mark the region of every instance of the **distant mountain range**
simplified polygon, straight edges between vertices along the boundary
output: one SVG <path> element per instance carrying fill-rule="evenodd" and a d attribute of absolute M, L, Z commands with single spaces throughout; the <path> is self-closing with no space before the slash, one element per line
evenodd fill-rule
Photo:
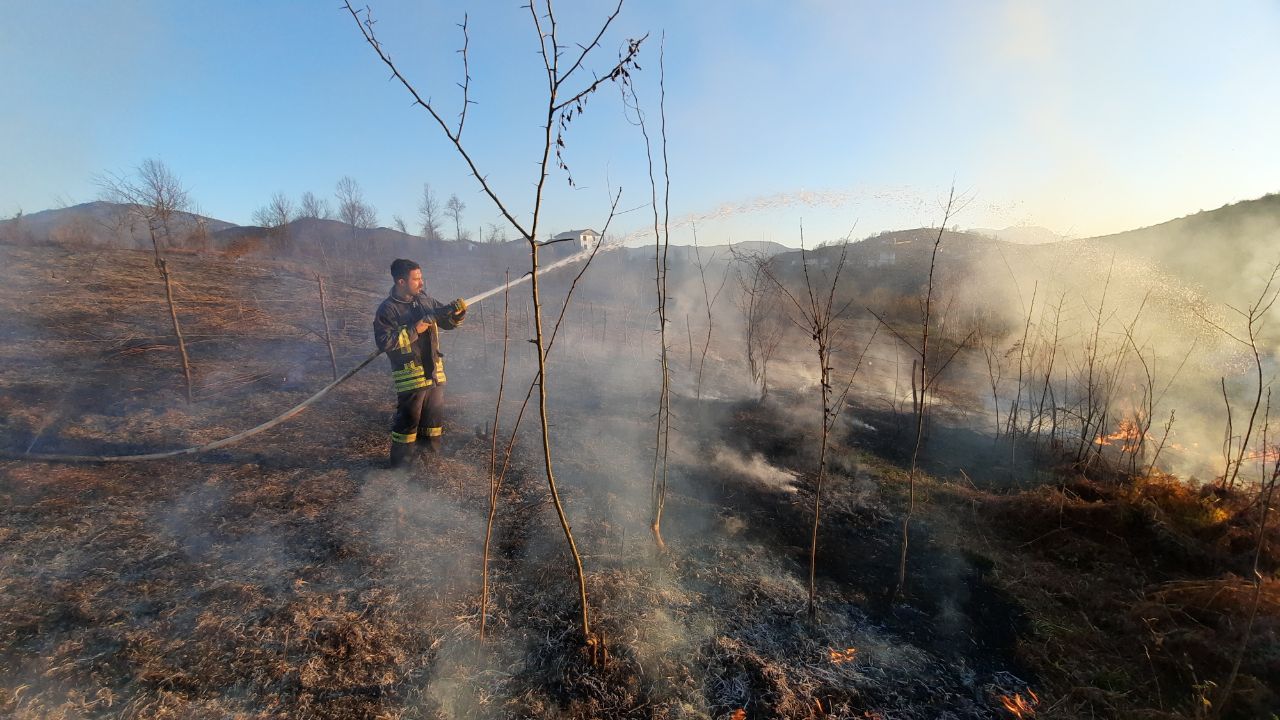
<path fill-rule="evenodd" d="M 1044 228 L 1028 226 L 945 233 L 943 245 L 948 256 L 982 264 L 1008 262 L 1009 257 L 1048 258 L 1060 248 L 1082 248 L 1099 256 L 1137 258 L 1160 265 L 1167 273 L 1208 289 L 1252 287 L 1280 260 L 1280 194 L 1274 194 L 1138 229 L 1084 240 L 1068 240 Z M 216 252 L 240 256 L 288 259 L 322 258 L 347 260 L 406 256 L 441 261 L 465 260 L 478 265 L 518 266 L 525 245 L 518 241 L 489 245 L 461 242 L 433 241 L 387 228 L 357 229 L 333 219 L 301 219 L 273 229 L 235 224 L 195 214 L 176 213 L 170 221 L 163 249 L 174 252 Z M 145 224 L 132 219 L 127 207 L 106 202 L 92 202 L 71 207 L 41 211 L 0 222 L 0 243 L 57 245 L 151 250 L 151 239 Z M 857 266 L 892 274 L 915 273 L 926 258 L 938 231 L 923 228 L 881 233 L 848 245 L 849 261 Z M 692 265 L 700 255 L 703 263 L 726 261 L 732 253 L 777 256 L 798 252 L 775 242 L 753 241 L 730 245 L 672 246 L 667 256 L 671 262 Z M 621 255 L 639 261 L 652 255 L 652 247 L 627 247 Z M 544 248 L 548 260 L 577 250 L 564 244 Z"/>

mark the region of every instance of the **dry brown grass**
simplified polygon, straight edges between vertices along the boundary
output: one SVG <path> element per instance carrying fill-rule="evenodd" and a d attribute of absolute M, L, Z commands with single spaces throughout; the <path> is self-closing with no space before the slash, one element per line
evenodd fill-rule
<path fill-rule="evenodd" d="M 996 577 L 1027 609 L 1031 631 L 1020 639 L 1019 651 L 1045 678 L 1043 717 L 1194 718 L 1217 702 L 1215 683 L 1226 679 L 1253 603 L 1253 585 L 1235 575 L 1249 566 L 1257 517 L 1247 496 L 1222 497 L 1167 476 L 1101 484 L 1077 477 L 1059 487 L 1045 487 L 994 498 L 967 487 L 950 486 L 940 497 L 969 508 L 968 525 L 993 561 Z M 1280 628 L 1280 587 L 1272 577 L 1263 584 L 1258 623 L 1228 718 L 1266 717 L 1277 704 L 1278 659 L 1267 648 Z M 1263 560 L 1274 567 L 1272 544 Z"/>
<path fill-rule="evenodd" d="M 392 393 L 382 368 L 370 369 L 291 423 L 225 451 L 147 466 L 75 466 L 0 460 L 0 716 L 20 718 L 874 718 L 1002 718 L 999 697 L 1039 692 L 1041 717 L 1179 717 L 1195 683 L 1216 676 L 1246 595 L 1239 579 L 1188 571 L 1238 547 L 1249 520 L 1214 522 L 1215 502 L 1159 480 L 1123 491 L 1084 484 L 1000 497 L 928 483 L 919 536 L 918 591 L 908 604 L 881 603 L 900 503 L 900 472 L 841 447 L 823 534 L 820 621 L 805 622 L 804 556 L 810 437 L 790 424 L 785 408 L 712 402 L 679 409 L 667 537 L 673 552 L 656 556 L 647 540 L 647 395 L 630 383 L 640 330 L 619 325 L 618 312 L 599 342 L 565 342 L 554 434 L 567 501 L 575 510 L 609 661 L 593 668 L 573 630 L 575 600 L 541 482 L 521 447 L 503 498 L 493 560 L 492 643 L 477 642 L 479 549 L 487 500 L 487 442 L 471 431 L 492 418 L 492 395 L 474 322 L 449 338 L 450 410 L 446 428 L 457 453 L 408 478 L 381 470 Z M 148 254 L 0 247 L 0 436 L 9 449 L 118 452 L 175 448 L 228 435 L 272 416 L 306 396 L 329 375 L 327 351 L 308 326 L 318 322 L 312 276 L 295 267 L 186 256 L 173 259 L 180 315 L 193 340 L 197 402 L 184 403 L 162 293 Z M 369 314 L 380 282 L 353 273 L 329 283 L 340 358 L 367 355 Z M 761 458 L 798 479 L 791 494 L 713 463 L 717 447 Z M 1264 701 L 1273 657 L 1249 660 L 1243 692 Z M 1005 647 L 983 633 L 1020 628 L 1001 587 L 1018 599 L 1030 618 Z M 1274 634 L 1276 588 L 1268 583 L 1258 647 Z M 571 332 L 590 338 L 597 327 L 588 316 Z M 1181 653 L 1191 653 L 1198 676 L 1189 678 Z"/>

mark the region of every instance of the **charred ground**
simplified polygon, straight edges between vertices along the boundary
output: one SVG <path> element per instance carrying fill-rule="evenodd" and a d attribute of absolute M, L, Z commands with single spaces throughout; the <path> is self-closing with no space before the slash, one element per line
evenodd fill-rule
<path fill-rule="evenodd" d="M 477 641 L 479 572 L 500 339 L 501 295 L 448 340 L 450 455 L 408 477 L 382 470 L 392 392 L 381 364 L 365 371 L 310 411 L 282 427 L 221 451 L 155 464 L 71 465 L 0 461 L 0 598 L 0 710 L 11 717 L 626 718 L 1000 718 L 1014 716 L 1001 699 L 1038 697 L 1037 717 L 1193 718 L 1230 664 L 1248 586 L 1226 570 L 1243 569 L 1251 518 L 1241 498 L 1203 496 L 1174 481 L 1079 477 L 1037 457 L 1048 483 L 1011 488 L 1004 446 L 983 455 L 946 450 L 982 444 L 960 422 L 937 416 L 904 598 L 891 598 L 905 481 L 900 418 L 868 398 L 853 406 L 837 440 L 819 547 L 819 618 L 805 619 L 805 578 L 814 458 L 812 431 L 801 418 L 813 395 L 780 387 L 763 403 L 734 394 L 735 346 L 717 345 L 705 399 L 683 391 L 677 404 L 666 553 L 656 553 L 647 530 L 655 390 L 643 380 L 653 343 L 643 305 L 619 302 L 597 287 L 563 329 L 549 383 L 558 473 L 587 564 L 590 597 L 609 657 L 593 667 L 573 626 L 577 599 L 531 435 L 521 435 L 502 495 L 493 560 L 489 639 Z M 145 252 L 1 246 L 0 434 L 6 451 L 122 454 L 175 448 L 217 439 L 271 417 L 306 397 L 330 378 L 310 267 L 192 255 L 170 260 L 196 371 L 196 401 L 186 404 L 159 278 Z M 328 276 L 340 369 L 368 354 L 369 314 L 381 283 L 368 274 Z M 1270 583 L 1233 717 L 1263 717 L 1276 710 L 1277 664 L 1273 641 L 1280 604 Z M 523 329 L 511 331 L 513 362 L 500 432 L 504 438 L 532 372 Z M 522 301 L 513 296 L 513 325 L 523 327 Z"/>

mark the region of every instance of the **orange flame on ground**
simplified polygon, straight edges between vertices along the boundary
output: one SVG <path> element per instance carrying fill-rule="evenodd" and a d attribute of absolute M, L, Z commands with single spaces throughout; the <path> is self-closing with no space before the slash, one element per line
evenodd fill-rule
<path fill-rule="evenodd" d="M 1137 451 L 1141 443 L 1145 439 L 1136 424 L 1130 420 L 1122 420 L 1115 433 L 1096 438 L 1095 443 L 1104 446 L 1119 445 L 1121 452 L 1132 453 Z"/>
<path fill-rule="evenodd" d="M 1039 705 L 1040 700 L 1034 692 L 1028 689 L 1029 700 L 1024 698 L 1020 693 L 1016 694 L 1012 697 L 1005 695 L 1000 696 L 1000 700 L 1003 706 L 1012 716 L 1020 720 L 1024 720 L 1036 717 L 1036 712 L 1035 708 Z"/>
<path fill-rule="evenodd" d="M 747 715 L 745 709 L 739 709 L 735 710 L 731 716 L 730 720 L 746 720 Z"/>
<path fill-rule="evenodd" d="M 1265 464 L 1273 464 L 1280 460 L 1280 446 L 1273 446 L 1261 452 L 1255 450 L 1251 453 L 1247 453 L 1242 461 L 1255 461 L 1260 460 Z"/>
<path fill-rule="evenodd" d="M 829 658 L 832 663 L 837 664 L 854 661 L 858 649 L 850 647 L 843 650 L 833 649 L 829 649 Z"/>

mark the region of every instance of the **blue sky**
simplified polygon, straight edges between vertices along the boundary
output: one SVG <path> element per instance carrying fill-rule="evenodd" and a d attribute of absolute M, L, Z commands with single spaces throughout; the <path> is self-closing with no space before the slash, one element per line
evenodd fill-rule
<path fill-rule="evenodd" d="M 937 223 L 951 182 L 972 199 L 955 222 L 967 228 L 1035 224 L 1077 237 L 1128 229 L 1280 190 L 1280 3 L 1264 0 L 1215 3 L 1124 2 L 668 2 L 631 1 L 603 43 L 595 68 L 605 69 L 626 38 L 651 33 L 642 51 L 638 90 L 656 126 L 659 41 L 664 33 L 673 241 L 688 242 L 693 220 L 703 243 L 765 239 L 795 245 L 803 222 L 807 243 Z M 468 203 L 463 224 L 475 231 L 499 217 L 442 135 L 389 76 L 337 1 L 91 2 L 0 0 L 0 73 L 7 100 L 0 127 L 0 216 L 95 199 L 94 173 L 126 171 L 146 158 L 159 158 L 181 177 L 205 214 L 242 224 L 278 190 L 295 198 L 307 190 L 329 197 L 343 174 L 358 179 L 385 226 L 398 213 L 412 226 L 423 181 Z M 520 2 L 368 2 L 384 45 L 417 87 L 451 117 L 460 106 L 460 20 L 469 12 L 472 107 L 464 137 L 482 169 L 515 209 L 528 214 L 536 175 L 542 81 L 534 31 Z M 577 187 L 554 174 L 542 228 L 549 232 L 604 223 L 611 187 L 623 187 L 623 207 L 641 206 L 649 197 L 642 139 L 623 114 L 617 90 L 606 87 L 572 129 L 567 154 Z M 562 39 L 582 41 L 608 11 L 600 2 L 556 2 Z M 638 209 L 614 221 L 622 233 L 644 228 L 648 209 Z"/>

